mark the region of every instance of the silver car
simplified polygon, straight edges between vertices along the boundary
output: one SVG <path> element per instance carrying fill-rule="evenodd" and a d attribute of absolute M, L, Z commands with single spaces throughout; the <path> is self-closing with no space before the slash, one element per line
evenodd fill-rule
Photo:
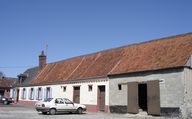
<path fill-rule="evenodd" d="M 86 112 L 86 106 L 81 104 L 74 103 L 68 99 L 66 98 L 48 98 L 42 101 L 40 101 L 35 104 L 36 108 L 36 110 L 39 112 L 43 112 L 41 113 L 46 114 L 48 113 L 52 115 L 54 115 L 58 112 L 62 112 L 77 113 L 82 114 L 85 110 Z"/>

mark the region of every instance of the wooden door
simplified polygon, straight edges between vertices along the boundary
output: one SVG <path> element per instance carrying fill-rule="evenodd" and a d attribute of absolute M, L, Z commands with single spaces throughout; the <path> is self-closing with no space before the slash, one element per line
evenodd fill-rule
<path fill-rule="evenodd" d="M 17 93 L 16 102 L 19 102 L 19 89 L 17 89 Z"/>
<path fill-rule="evenodd" d="M 128 95 L 127 93 L 128 99 L 127 97 L 128 101 L 126 102 L 128 102 L 127 109 L 129 114 L 130 113 L 138 113 L 139 112 L 138 101 L 138 83 L 136 82 L 129 82 L 127 85 Z"/>
<path fill-rule="evenodd" d="M 73 102 L 78 103 L 80 103 L 80 87 L 74 87 L 73 101 Z"/>
<path fill-rule="evenodd" d="M 148 114 L 155 115 L 160 115 L 160 93 L 159 84 L 159 80 L 155 80 L 153 81 L 148 81 L 147 84 L 147 95 L 148 95 L 147 100 L 148 102 L 147 101 L 148 107 Z"/>
<path fill-rule="evenodd" d="M 105 111 L 105 86 L 99 86 L 98 88 L 99 92 L 98 95 L 98 99 L 99 111 Z"/>

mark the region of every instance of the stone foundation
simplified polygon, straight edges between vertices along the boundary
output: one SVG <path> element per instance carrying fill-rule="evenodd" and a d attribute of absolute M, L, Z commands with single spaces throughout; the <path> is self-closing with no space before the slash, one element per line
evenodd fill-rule
<path fill-rule="evenodd" d="M 113 106 L 109 106 L 109 109 L 111 113 L 127 113 L 127 106 L 121 105 L 115 105 Z"/>
<path fill-rule="evenodd" d="M 179 107 L 161 107 L 161 116 L 166 116 L 177 117 L 181 116 L 181 111 Z"/>

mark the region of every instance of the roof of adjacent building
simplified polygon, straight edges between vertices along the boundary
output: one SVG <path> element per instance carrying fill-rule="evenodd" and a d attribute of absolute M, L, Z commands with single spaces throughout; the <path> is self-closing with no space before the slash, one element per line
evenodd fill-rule
<path fill-rule="evenodd" d="M 30 85 L 32 80 L 37 76 L 39 68 L 38 70 L 38 67 L 32 67 L 34 68 L 30 68 L 25 71 L 23 71 L 25 72 L 17 76 L 22 76 L 23 77 L 23 81 L 20 85 L 19 80 L 18 78 L 14 85 L 15 86 L 25 86 Z"/>
<path fill-rule="evenodd" d="M 12 87 L 13 83 L 15 79 L 15 78 L 4 77 L 0 77 L 0 88 L 8 88 Z"/>
<path fill-rule="evenodd" d="M 169 37 L 154 40 L 135 44 L 125 46 L 111 49 L 98 52 L 92 54 L 84 55 L 60 61 L 47 64 L 41 72 L 37 76 L 33 81 L 32 79 L 32 84 L 42 84 L 50 82 L 50 83 L 60 81 L 68 81 L 86 79 L 91 78 L 102 77 L 106 77 L 111 74 L 117 74 L 135 72 L 143 71 L 160 69 L 177 67 L 184 66 L 187 62 L 192 53 L 192 33 L 185 34 Z"/>

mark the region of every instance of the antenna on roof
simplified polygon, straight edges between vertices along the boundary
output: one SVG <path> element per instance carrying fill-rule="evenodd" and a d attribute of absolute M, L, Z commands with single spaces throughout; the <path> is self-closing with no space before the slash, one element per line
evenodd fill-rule
<path fill-rule="evenodd" d="M 45 51 L 45 55 L 49 54 L 48 53 L 48 44 L 46 43 Z"/>

